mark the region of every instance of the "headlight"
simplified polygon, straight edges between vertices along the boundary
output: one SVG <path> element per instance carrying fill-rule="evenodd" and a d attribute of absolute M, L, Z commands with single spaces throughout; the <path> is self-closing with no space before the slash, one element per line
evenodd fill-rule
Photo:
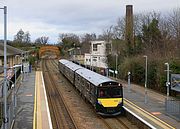
<path fill-rule="evenodd" d="M 122 102 L 123 101 L 119 101 L 118 104 L 121 104 Z"/>
<path fill-rule="evenodd" d="M 99 100 L 98 99 L 98 104 L 102 105 L 101 101 Z"/>

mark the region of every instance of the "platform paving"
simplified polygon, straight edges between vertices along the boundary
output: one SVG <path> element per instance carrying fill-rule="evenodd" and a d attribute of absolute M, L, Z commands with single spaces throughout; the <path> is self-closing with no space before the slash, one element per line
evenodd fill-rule
<path fill-rule="evenodd" d="M 125 98 L 132 102 L 141 108 L 147 111 L 163 121 L 167 123 L 177 129 L 180 127 L 180 121 L 179 121 L 172 117 L 166 114 L 165 109 L 165 99 L 168 97 L 165 95 L 161 94 L 149 89 L 147 91 L 147 103 L 145 103 L 145 89 L 144 87 L 133 84 L 131 84 L 130 90 L 129 90 L 127 82 L 124 82 L 123 80 L 124 92 L 124 98 Z M 121 80 L 120 82 L 122 82 Z M 169 99 L 171 99 L 170 97 Z"/>
<path fill-rule="evenodd" d="M 13 127 L 13 129 L 33 129 L 33 120 L 34 104 L 34 93 L 35 83 L 35 72 L 33 71 L 26 76 L 25 75 L 22 83 L 23 84 L 21 84 L 17 93 L 17 106 L 15 123 Z"/>

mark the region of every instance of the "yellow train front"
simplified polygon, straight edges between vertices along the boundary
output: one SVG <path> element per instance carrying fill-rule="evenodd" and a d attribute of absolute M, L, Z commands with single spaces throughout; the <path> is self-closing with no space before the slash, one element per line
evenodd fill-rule
<path fill-rule="evenodd" d="M 115 116 L 123 113 L 123 94 L 122 85 L 116 82 L 108 82 L 104 83 L 99 85 L 101 86 L 98 86 L 97 97 L 96 108 L 96 112 L 101 115 L 110 116 Z"/>

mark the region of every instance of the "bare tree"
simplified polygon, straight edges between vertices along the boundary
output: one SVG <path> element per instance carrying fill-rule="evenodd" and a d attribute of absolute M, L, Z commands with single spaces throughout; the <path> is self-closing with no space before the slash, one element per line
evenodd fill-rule
<path fill-rule="evenodd" d="M 36 45 L 37 44 L 39 44 L 46 45 L 48 43 L 49 37 L 43 36 L 40 37 L 35 40 Z"/>
<path fill-rule="evenodd" d="M 98 39 L 107 41 L 108 43 L 112 38 L 113 40 L 113 34 L 114 36 L 113 31 L 113 26 L 110 26 L 108 29 L 104 30 L 103 29 L 103 34 L 101 35 L 99 35 Z"/>
<path fill-rule="evenodd" d="M 169 20 L 168 24 L 169 22 L 169 27 L 171 34 L 171 35 L 174 39 L 175 43 L 176 41 L 175 48 L 179 56 L 180 54 L 179 50 L 180 48 L 180 8 L 176 8 L 178 9 L 174 9 L 172 14 L 169 15 Z"/>
<path fill-rule="evenodd" d="M 82 41 L 81 46 L 81 52 L 84 53 L 89 53 L 90 52 L 90 48 L 91 46 L 90 41 L 92 41 L 97 40 L 96 35 L 95 33 L 90 34 L 88 33 L 87 33 L 81 37 Z"/>
<path fill-rule="evenodd" d="M 173 36 L 177 38 L 179 41 L 180 39 L 180 8 L 176 8 L 178 9 L 174 9 L 173 13 L 169 15 L 169 24 L 171 28 L 171 32 Z"/>
<path fill-rule="evenodd" d="M 125 19 L 123 16 L 122 18 L 118 18 L 117 24 L 113 27 L 113 35 L 115 39 L 125 39 Z"/>
<path fill-rule="evenodd" d="M 23 38 L 23 42 L 28 43 L 32 42 L 31 41 L 30 37 L 30 33 L 28 31 L 24 33 Z"/>
<path fill-rule="evenodd" d="M 14 37 L 14 42 L 17 42 L 22 43 L 23 41 L 24 36 L 24 32 L 21 28 Z"/>
<path fill-rule="evenodd" d="M 79 47 L 80 45 L 80 40 L 78 35 L 71 33 L 61 33 L 63 34 L 59 34 L 59 38 L 58 39 L 60 44 L 63 48 L 65 50 L 75 47 Z"/>

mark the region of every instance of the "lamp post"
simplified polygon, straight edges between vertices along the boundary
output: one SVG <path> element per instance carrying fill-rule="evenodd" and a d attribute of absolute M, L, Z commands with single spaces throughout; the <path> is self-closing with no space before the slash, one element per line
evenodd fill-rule
<path fill-rule="evenodd" d="M 169 70 L 170 72 L 169 67 L 169 63 L 165 63 L 166 66 L 167 64 L 167 71 L 166 69 L 167 73 L 167 80 L 166 84 L 167 88 L 167 100 L 169 96 L 169 84 L 170 86 L 169 77 Z"/>
<path fill-rule="evenodd" d="M 117 73 L 118 75 L 117 68 L 117 62 L 118 58 L 117 60 L 118 54 L 117 53 L 115 54 L 116 58 L 116 72 L 115 70 L 116 78 L 117 80 Z"/>
<path fill-rule="evenodd" d="M 3 90 L 4 104 L 4 114 L 3 123 L 4 121 L 3 128 L 6 129 L 7 129 L 8 118 L 7 113 L 7 77 L 6 79 L 7 73 L 7 54 L 6 50 L 7 38 L 7 6 L 2 7 L 4 8 L 0 8 L 1 9 L 5 10 L 4 11 L 4 85 Z"/>
<path fill-rule="evenodd" d="M 145 63 L 146 61 L 145 66 L 145 103 L 147 103 L 147 56 L 146 55 L 142 56 L 145 57 Z"/>
<path fill-rule="evenodd" d="M 131 76 L 131 72 L 128 72 L 128 92 L 130 92 L 131 88 L 130 80 Z"/>

